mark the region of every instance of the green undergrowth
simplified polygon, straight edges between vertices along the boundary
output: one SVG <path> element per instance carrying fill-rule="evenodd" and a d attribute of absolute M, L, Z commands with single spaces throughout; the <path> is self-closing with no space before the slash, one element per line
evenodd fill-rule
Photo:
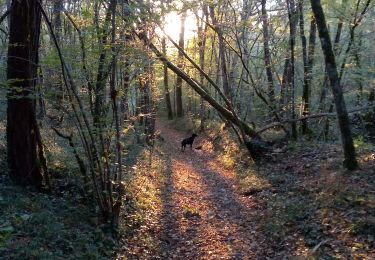
<path fill-rule="evenodd" d="M 60 197 L 35 192 L 25 188 L 12 185 L 6 177 L 2 176 L 0 186 L 0 251 L 1 259 L 101 259 L 110 257 L 113 253 L 116 243 L 110 233 L 106 233 L 102 227 L 96 225 L 95 220 L 95 210 L 89 207 L 73 196 L 67 194 Z"/>
<path fill-rule="evenodd" d="M 42 128 L 42 132 L 51 178 L 53 192 L 51 194 L 38 192 L 30 188 L 17 186 L 9 180 L 6 170 L 5 145 L 1 145 L 2 155 L 0 159 L 1 168 L 0 179 L 0 259 L 106 259 L 111 257 L 117 247 L 117 243 L 106 225 L 99 225 L 98 210 L 95 206 L 95 201 L 85 198 L 82 187 L 82 183 L 76 162 L 67 143 L 54 135 L 46 128 Z"/>
<path fill-rule="evenodd" d="M 6 170 L 5 144 L 0 141 L 0 259 L 110 259 L 119 251 L 119 239 L 124 231 L 120 228 L 116 234 L 111 231 L 108 224 L 101 224 L 100 215 L 95 201 L 84 196 L 82 181 L 72 150 L 66 142 L 57 136 L 45 126 L 41 129 L 44 143 L 46 147 L 46 155 L 50 172 L 53 192 L 51 194 L 36 192 L 29 188 L 16 186 L 9 180 Z M 131 167 L 137 160 L 138 154 L 145 148 L 137 144 L 136 130 L 130 128 L 124 135 L 124 156 L 127 167 Z M 4 141 L 5 127 L 0 121 L 0 135 Z M 79 154 L 84 154 L 77 146 Z M 126 175 L 130 182 L 131 176 Z"/>

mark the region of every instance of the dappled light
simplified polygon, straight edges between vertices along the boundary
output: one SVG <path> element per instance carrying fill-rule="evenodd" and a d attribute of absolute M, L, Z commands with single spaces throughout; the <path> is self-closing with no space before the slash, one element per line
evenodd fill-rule
<path fill-rule="evenodd" d="M 254 213 L 250 211 L 254 203 L 239 194 L 233 172 L 222 169 L 214 155 L 203 154 L 194 150 L 183 152 L 179 151 L 178 141 L 180 137 L 176 131 L 168 129 L 160 124 L 161 134 L 169 140 L 162 146 L 160 152 L 166 160 L 161 162 L 155 158 L 155 165 L 163 165 L 163 172 L 155 172 L 155 178 L 161 178 L 160 187 L 152 189 L 161 191 L 159 204 L 155 210 L 161 213 L 157 229 L 160 236 L 160 251 L 165 258 L 186 258 L 190 259 L 205 258 L 226 258 L 256 256 L 261 249 L 258 245 L 256 240 L 249 240 L 248 237 L 255 237 L 252 227 L 251 218 Z"/>
<path fill-rule="evenodd" d="M 149 211 L 158 212 L 158 218 L 145 219 L 143 227 L 161 240 L 153 240 L 157 245 L 155 249 L 167 258 L 202 258 L 214 259 L 222 257 L 229 259 L 248 256 L 255 259 L 262 256 L 276 257 L 284 255 L 290 255 L 308 257 L 321 255 L 363 257 L 370 248 L 371 237 L 363 236 L 360 240 L 352 238 L 362 232 L 366 232 L 363 227 L 371 227 L 371 222 L 365 217 L 374 210 L 374 194 L 362 195 L 364 190 L 370 190 L 375 186 L 370 173 L 374 166 L 374 160 L 364 166 L 363 171 L 351 176 L 336 170 L 340 159 L 337 155 L 340 149 L 336 147 L 326 147 L 325 152 L 319 152 L 314 149 L 305 150 L 301 147 L 296 147 L 287 160 L 281 154 L 274 158 L 274 164 L 263 166 L 252 165 L 246 169 L 238 168 L 237 177 L 232 170 L 226 170 L 220 162 L 220 157 L 210 152 L 213 144 L 205 137 L 200 137 L 197 146 L 204 144 L 202 150 L 180 152 L 178 142 L 181 138 L 177 132 L 163 123 L 159 128 L 164 139 L 154 161 L 155 172 L 151 174 L 148 170 L 139 174 L 140 178 L 146 173 L 146 180 L 159 184 L 143 195 L 158 191 L 158 203 L 150 202 Z M 135 235 L 131 241 L 141 247 L 143 242 Z M 138 256 L 152 252 L 138 252 Z M 147 223 L 153 223 L 149 229 Z M 311 162 L 312 157 L 317 163 Z M 333 160 L 326 160 L 327 156 Z"/>
<path fill-rule="evenodd" d="M 182 0 L 154 1 L 132 0 L 8 0 L 0 2 L 0 144 L 0 259 L 181 259 L 185 260 L 300 259 L 375 259 L 375 0 L 345 0 L 340 1 L 314 0 L 226 0 L 216 1 Z"/>

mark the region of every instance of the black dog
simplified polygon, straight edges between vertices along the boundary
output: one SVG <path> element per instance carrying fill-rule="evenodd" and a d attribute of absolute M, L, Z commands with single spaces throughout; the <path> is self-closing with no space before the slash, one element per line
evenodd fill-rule
<path fill-rule="evenodd" d="M 181 150 L 184 151 L 186 146 L 187 145 L 189 144 L 192 150 L 192 147 L 194 140 L 198 135 L 197 135 L 193 133 L 191 137 L 184 139 L 181 143 Z"/>

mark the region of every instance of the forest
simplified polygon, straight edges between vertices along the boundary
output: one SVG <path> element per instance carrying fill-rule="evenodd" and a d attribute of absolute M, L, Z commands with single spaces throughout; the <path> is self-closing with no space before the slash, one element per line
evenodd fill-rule
<path fill-rule="evenodd" d="M 375 259 L 375 2 L 370 0 L 21 0 L 0 0 L 0 259 Z"/>

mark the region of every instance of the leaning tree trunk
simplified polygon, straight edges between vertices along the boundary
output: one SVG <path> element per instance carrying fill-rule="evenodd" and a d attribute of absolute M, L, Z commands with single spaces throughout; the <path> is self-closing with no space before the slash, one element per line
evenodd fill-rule
<path fill-rule="evenodd" d="M 235 125 L 242 128 L 247 135 L 253 138 L 259 138 L 259 137 L 254 129 L 235 115 L 234 113 L 222 105 L 206 91 L 206 88 L 200 84 L 198 80 L 192 78 L 179 68 L 167 59 L 157 48 L 147 37 L 146 33 L 139 33 L 135 35 L 137 35 L 139 39 L 143 41 L 145 45 L 149 47 L 154 53 L 160 61 L 164 63 L 168 68 L 178 76 L 182 78 L 191 88 L 214 108 L 217 112 L 221 114 L 221 116 Z"/>
<path fill-rule="evenodd" d="M 338 121 L 341 133 L 341 138 L 345 156 L 344 165 L 347 169 L 352 170 L 358 168 L 358 164 L 356 158 L 355 150 L 354 146 L 350 127 L 350 123 L 343 94 L 342 88 L 340 84 L 339 76 L 332 44 L 326 22 L 324 13 L 321 5 L 320 0 L 310 0 L 313 12 L 315 16 L 321 42 L 322 49 L 325 57 L 325 61 L 329 79 L 333 94 L 337 113 L 338 117 Z"/>
<path fill-rule="evenodd" d="M 340 42 L 342 33 L 343 25 L 344 22 L 342 17 L 340 17 L 337 27 L 336 33 L 333 45 L 333 52 L 336 57 L 340 52 Z M 327 94 L 329 79 L 327 68 L 325 68 L 325 72 L 324 83 L 322 84 L 322 88 L 320 100 L 320 110 L 323 110 L 325 107 L 325 102 Z M 326 118 L 324 126 L 324 138 L 327 139 L 328 137 L 329 132 L 330 124 L 329 118 Z M 330 104 L 328 111 L 331 114 L 334 108 L 333 100 Z M 342 8 L 346 9 L 347 1 L 343 1 L 342 4 Z"/>
<path fill-rule="evenodd" d="M 38 161 L 37 147 L 39 130 L 36 121 L 35 108 L 33 95 L 34 93 L 38 59 L 38 48 L 40 31 L 41 11 L 38 0 L 13 0 L 11 7 L 9 37 L 8 57 L 7 64 L 7 76 L 9 87 L 8 98 L 7 121 L 7 132 L 8 164 L 10 177 L 17 183 L 23 185 L 33 185 L 41 188 L 43 179 Z"/>

